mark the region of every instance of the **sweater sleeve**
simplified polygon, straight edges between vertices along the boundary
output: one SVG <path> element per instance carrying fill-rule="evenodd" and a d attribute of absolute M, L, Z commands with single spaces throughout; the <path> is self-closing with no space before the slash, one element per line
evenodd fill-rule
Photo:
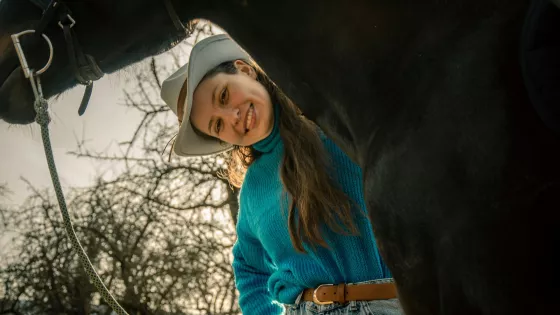
<path fill-rule="evenodd" d="M 243 194 L 240 197 L 240 208 L 237 227 L 237 240 L 233 248 L 233 269 L 235 277 L 235 283 L 239 293 L 239 304 L 243 314 L 247 315 L 256 314 L 282 314 L 284 308 L 273 301 L 267 287 L 267 283 L 272 272 L 272 267 L 266 259 L 266 254 L 260 242 L 251 235 L 244 209 Z"/>

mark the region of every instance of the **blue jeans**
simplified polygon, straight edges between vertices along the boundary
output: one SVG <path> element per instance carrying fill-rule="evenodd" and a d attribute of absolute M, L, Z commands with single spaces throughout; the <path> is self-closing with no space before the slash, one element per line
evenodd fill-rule
<path fill-rule="evenodd" d="M 287 315 L 303 315 L 307 314 L 334 315 L 350 315 L 354 314 L 373 315 L 404 315 L 397 298 L 385 300 L 359 301 L 351 301 L 345 304 L 335 303 L 327 305 L 318 305 L 309 301 L 300 301 L 301 294 L 293 305 L 285 305 Z M 394 281 L 391 277 L 387 279 L 380 279 L 357 283 L 353 284 L 384 283 L 389 283 Z"/>

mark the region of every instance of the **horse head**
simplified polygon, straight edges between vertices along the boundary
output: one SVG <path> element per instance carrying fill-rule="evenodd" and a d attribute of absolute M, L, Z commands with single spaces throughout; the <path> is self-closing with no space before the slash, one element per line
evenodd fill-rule
<path fill-rule="evenodd" d="M 168 0 L 127 0 L 123 1 L 103 0 L 89 1 L 58 1 L 69 9 L 68 13 L 75 22 L 72 29 L 76 43 L 84 53 L 91 56 L 103 73 L 110 73 L 150 56 L 166 51 L 188 36 L 189 25 L 180 21 Z M 0 99 L 0 118 L 10 123 L 25 124 L 34 121 L 33 95 L 29 82 L 24 76 L 11 36 L 12 34 L 35 28 L 42 22 L 43 13 L 51 0 L 3 0 L 0 4 Z M 58 14 L 53 19 L 47 23 L 43 33 L 51 39 L 54 49 L 52 65 L 41 77 L 45 97 L 51 97 L 79 84 L 71 65 L 63 32 L 58 20 Z M 37 36 L 27 35 L 20 38 L 30 68 L 37 70 L 45 65 L 50 54 L 46 42 Z"/>

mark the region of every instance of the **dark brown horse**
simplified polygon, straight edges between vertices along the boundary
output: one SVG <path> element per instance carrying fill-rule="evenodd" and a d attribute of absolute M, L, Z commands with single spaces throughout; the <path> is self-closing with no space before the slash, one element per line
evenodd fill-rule
<path fill-rule="evenodd" d="M 172 0 L 174 6 L 183 23 L 201 17 L 217 23 L 250 52 L 277 83 L 299 104 L 303 111 L 363 167 L 369 213 L 384 256 L 397 282 L 401 301 L 408 314 L 554 314 L 560 309 L 560 259 L 556 252 L 560 243 L 560 138 L 551 130 L 557 127 L 558 100 L 551 83 L 558 79 L 559 9 L 545 0 L 459 0 L 253 1 L 248 0 L 206 1 Z M 177 32 L 161 0 L 65 0 L 77 21 L 75 31 L 85 51 L 95 57 L 103 71 L 111 72 L 168 48 L 187 34 Z M 11 123 L 30 123 L 34 117 L 31 91 L 18 66 L 9 35 L 37 24 L 42 12 L 28 0 L 0 0 L 0 117 Z M 52 96 L 76 84 L 68 64 L 60 28 L 53 24 L 47 30 L 59 54 L 55 56 L 53 68 L 43 76 L 47 96 Z M 40 64 L 47 56 L 44 48 L 29 38 L 27 45 L 38 45 L 29 53 L 32 64 Z"/>

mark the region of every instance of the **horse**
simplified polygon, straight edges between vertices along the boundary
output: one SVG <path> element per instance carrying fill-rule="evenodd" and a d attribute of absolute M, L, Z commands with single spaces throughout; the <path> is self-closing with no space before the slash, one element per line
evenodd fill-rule
<path fill-rule="evenodd" d="M 439 0 L 274 1 L 204 1 L 170 0 L 183 25 L 198 18 L 209 20 L 226 30 L 323 131 L 363 168 L 365 198 L 369 215 L 382 255 L 394 276 L 403 310 L 410 315 L 513 314 L 554 313 L 559 307 L 560 259 L 553 253 L 560 241 L 560 139 L 555 131 L 554 107 L 538 99 L 554 99 L 553 93 L 543 94 L 549 81 L 540 74 L 538 65 L 555 64 L 550 52 L 558 41 L 559 9 L 547 0 Z M 177 31 L 163 0 L 64 0 L 76 22 L 74 29 L 84 51 L 93 56 L 106 74 L 170 48 L 189 33 Z M 20 70 L 8 35 L 33 27 L 41 19 L 41 10 L 29 0 L 1 0 L 0 13 L 0 117 L 10 123 L 30 123 L 34 117 L 32 93 Z M 44 32 L 52 38 L 57 54 L 50 69 L 42 77 L 45 95 L 53 96 L 77 84 L 65 55 L 64 41 L 57 23 L 50 24 Z M 48 57 L 38 40 L 26 39 L 30 64 L 41 64 Z M 537 48 L 543 48 L 548 59 L 530 57 Z"/>

